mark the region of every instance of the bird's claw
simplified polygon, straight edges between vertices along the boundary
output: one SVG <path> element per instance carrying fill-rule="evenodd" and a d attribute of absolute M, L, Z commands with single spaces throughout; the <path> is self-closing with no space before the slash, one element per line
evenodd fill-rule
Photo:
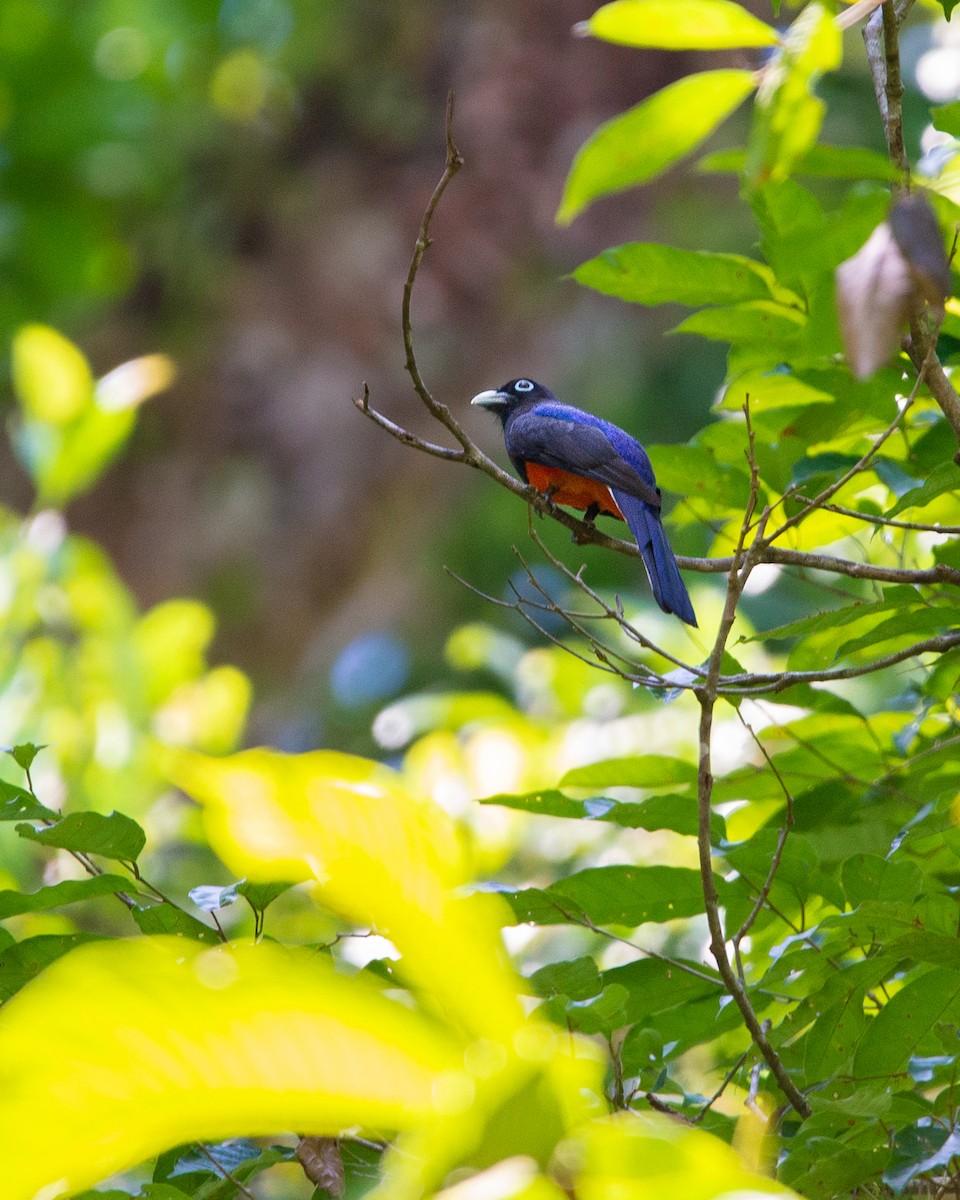
<path fill-rule="evenodd" d="M 592 503 L 585 511 L 582 518 L 582 523 L 593 529 L 596 516 L 599 514 L 600 509 L 598 503 Z M 571 540 L 576 545 L 588 544 L 592 539 L 589 534 L 579 529 L 574 529 L 571 533 Z"/>

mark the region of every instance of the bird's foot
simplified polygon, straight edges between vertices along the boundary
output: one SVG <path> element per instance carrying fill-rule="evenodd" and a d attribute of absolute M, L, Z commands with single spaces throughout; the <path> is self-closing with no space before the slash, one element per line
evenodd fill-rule
<path fill-rule="evenodd" d="M 537 515 L 542 518 L 547 513 L 554 514 L 558 511 L 558 507 L 553 500 L 553 496 L 558 489 L 551 485 L 546 491 L 538 491 L 538 494 L 544 506 L 544 510 L 537 510 Z"/>
<path fill-rule="evenodd" d="M 583 515 L 582 522 L 592 529 L 596 518 L 600 511 L 599 505 L 594 502 L 588 506 Z M 589 535 L 582 531 L 574 529 L 571 533 L 571 539 L 574 544 L 578 545 L 587 544 L 592 540 Z"/>

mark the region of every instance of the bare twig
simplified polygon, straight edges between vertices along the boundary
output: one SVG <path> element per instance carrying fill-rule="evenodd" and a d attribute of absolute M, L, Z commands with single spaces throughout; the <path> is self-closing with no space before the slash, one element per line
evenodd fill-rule
<path fill-rule="evenodd" d="M 748 405 L 744 405 L 748 437 L 747 459 L 750 470 L 750 494 L 728 576 L 725 605 L 708 663 L 706 682 L 695 690 L 701 709 L 697 789 L 698 801 L 698 853 L 702 888 L 710 938 L 710 949 L 727 990 L 737 1006 L 753 1041 L 790 1104 L 804 1118 L 811 1114 L 810 1106 L 792 1080 L 762 1027 L 743 984 L 730 961 L 720 911 L 720 902 L 713 871 L 711 824 L 713 784 L 712 763 L 712 738 L 714 710 L 720 691 L 722 661 L 744 587 L 755 564 L 757 549 L 762 545 L 768 510 L 761 514 L 753 541 L 748 548 L 745 543 L 758 502 L 759 476 L 753 450 L 753 434 Z"/>

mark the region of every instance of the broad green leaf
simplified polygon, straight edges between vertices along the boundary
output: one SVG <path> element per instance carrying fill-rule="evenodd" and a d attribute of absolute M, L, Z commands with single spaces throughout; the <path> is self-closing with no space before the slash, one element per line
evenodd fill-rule
<path fill-rule="evenodd" d="M 769 298 L 777 286 L 772 274 L 763 264 L 742 256 L 686 250 L 652 243 L 628 243 L 607 250 L 578 267 L 572 274 L 578 282 L 606 295 L 616 296 L 626 301 L 646 305 L 676 303 L 694 306 L 732 303 L 749 300 Z"/>
<path fill-rule="evenodd" d="M 52 427 L 64 425 L 76 419 L 93 401 L 93 378 L 86 359 L 76 346 L 50 327 L 41 325 L 26 325 L 19 329 L 13 340 L 12 359 L 14 390 L 22 409 L 28 417 Z"/>
<path fill-rule="evenodd" d="M 867 1023 L 863 1005 L 865 988 L 852 990 L 844 1000 L 824 1011 L 818 1009 L 815 1020 L 804 1041 L 804 1072 L 811 1082 L 829 1078 L 845 1069 L 852 1060 L 855 1049 Z"/>
<path fill-rule="evenodd" d="M 543 998 L 562 995 L 572 1000 L 585 1000 L 597 995 L 604 989 L 594 958 L 586 956 L 576 959 L 554 963 L 538 969 L 529 976 L 528 982 L 534 994 Z"/>
<path fill-rule="evenodd" d="M 29 824 L 17 825 L 16 829 L 20 836 L 45 845 L 85 853 L 93 853 L 117 860 L 135 861 L 145 846 L 145 835 L 140 826 L 126 815 L 116 812 L 106 815 L 94 812 L 78 812 L 62 817 L 53 825 L 39 830 Z"/>
<path fill-rule="evenodd" d="M 897 900 L 909 902 L 919 895 L 923 887 L 923 876 L 918 866 L 909 860 L 891 861 L 872 855 L 857 854 L 844 861 L 841 873 L 844 891 L 849 904 L 855 909 L 864 900 Z"/>
<path fill-rule="evenodd" d="M 131 910 L 131 916 L 142 933 L 152 935 L 172 935 L 211 945 L 218 945 L 223 941 L 216 930 L 200 921 L 173 903 L 141 903 Z"/>
<path fill-rule="evenodd" d="M 479 800 L 481 804 L 497 805 L 536 814 L 575 819 L 604 821 L 624 828 L 653 830 L 666 829 L 683 835 L 696 836 L 698 829 L 698 817 L 695 797 L 672 794 L 655 796 L 638 803 L 623 802 L 604 797 L 596 797 L 585 800 L 576 800 L 555 789 L 519 795 L 496 795 Z M 711 814 L 712 835 L 715 841 L 723 836 L 724 822 L 718 814 Z"/>
<path fill-rule="evenodd" d="M 638 787 L 664 787 L 693 784 L 697 781 L 697 769 L 695 764 L 681 759 L 657 755 L 643 755 L 602 761 L 571 769 L 560 779 L 560 788 L 583 787 L 587 788 L 621 786 Z"/>
<path fill-rule="evenodd" d="M 134 885 L 128 880 L 116 875 L 104 874 L 76 880 L 68 880 L 42 888 L 33 893 L 24 893 L 13 890 L 0 890 L 0 920 L 28 912 L 36 912 L 131 889 Z"/>
<path fill-rule="evenodd" d="M 748 398 L 752 418 L 772 410 L 784 407 L 797 408 L 834 402 L 834 396 L 784 371 L 751 370 L 746 372 L 730 383 L 726 389 L 717 407 L 725 411 L 741 411 Z"/>
<path fill-rule="evenodd" d="M 626 1007 L 627 1018 L 631 1023 L 659 1025 L 656 1015 L 678 1007 L 684 1010 L 700 1000 L 709 1000 L 717 1003 L 725 993 L 721 978 L 706 965 L 681 960 L 675 964 L 658 959 L 643 958 L 619 967 L 610 968 L 601 974 L 602 985 L 619 983 L 627 989 L 629 997 Z"/>
<path fill-rule="evenodd" d="M 697 334 L 712 340 L 748 345 L 759 349 L 761 356 L 769 353 L 769 346 L 784 346 L 795 340 L 806 321 L 804 313 L 798 309 L 766 300 L 756 300 L 721 307 L 709 308 L 691 314 L 670 332 Z"/>
<path fill-rule="evenodd" d="M 755 86 L 754 73 L 741 70 L 720 70 L 691 75 L 672 84 L 599 128 L 576 154 L 566 185 L 557 221 L 565 225 L 596 199 L 650 181 L 703 142 L 716 127 L 738 107 Z"/>
<path fill-rule="evenodd" d="M 899 181 L 900 173 L 886 155 L 863 147 L 845 147 L 830 145 L 814 145 L 794 163 L 793 174 L 801 176 L 891 182 Z M 747 150 L 734 148 L 707 155 L 697 163 L 697 170 L 706 173 L 739 173 L 746 168 Z"/>
<path fill-rule="evenodd" d="M 783 1182 L 811 1200 L 823 1200 L 848 1194 L 867 1185 L 874 1179 L 878 1180 L 886 1165 L 890 1152 L 883 1146 L 863 1148 L 846 1146 L 834 1136 L 826 1137 L 812 1136 L 797 1146 L 779 1173 Z"/>
<path fill-rule="evenodd" d="M 33 1200 L 38 1193 L 53 1196 L 87 1187 L 174 1144 L 293 1129 L 331 1134 L 353 1124 L 370 1129 L 398 1129 L 429 1121 L 469 1104 L 470 1087 L 460 1050 L 434 1026 L 355 979 L 338 976 L 323 958 L 266 944 L 204 949 L 178 939 L 155 938 L 86 946 L 60 960 L 4 1009 L 0 1022 L 0 1133 L 6 1200 Z"/>
<path fill-rule="evenodd" d="M 883 1180 L 898 1195 L 915 1179 L 943 1168 L 960 1155 L 960 1132 L 934 1125 L 915 1126 L 899 1131 L 894 1141 L 893 1157 L 883 1176 Z"/>
<path fill-rule="evenodd" d="M 556 924 L 571 920 L 575 922 L 585 916 L 593 923 L 635 926 L 651 921 L 659 922 L 696 915 L 704 910 L 699 872 L 685 868 L 661 866 L 617 866 L 586 868 L 563 879 L 545 889 L 531 888 L 505 894 L 519 922 L 529 921 L 538 924 Z"/>
<path fill-rule="evenodd" d="M 16 943 L 4 945 L 0 942 L 0 1002 L 6 1001 L 56 959 L 86 942 L 97 940 L 92 934 L 44 934 L 25 939 Z"/>
<path fill-rule="evenodd" d="M 606 987 L 596 996 L 580 1000 L 559 996 L 548 999 L 539 1011 L 560 1027 L 586 1034 L 602 1034 L 607 1036 L 626 1024 L 624 1005 L 627 999 L 626 989 L 615 984 Z"/>
<path fill-rule="evenodd" d="M 842 38 L 831 14 L 824 5 L 814 0 L 799 13 L 784 39 L 782 50 L 764 70 L 754 110 L 754 122 L 747 157 L 747 173 L 753 185 L 786 178 L 791 172 L 797 160 L 809 151 L 817 140 L 826 105 L 812 91 L 822 73 L 838 68 L 842 58 Z"/>
<path fill-rule="evenodd" d="M 754 16 L 732 0 L 612 0 L 575 28 L 577 32 L 621 45 L 669 49 L 720 49 L 776 45 L 778 38 L 777 31 Z"/>
<path fill-rule="evenodd" d="M 46 820 L 55 821 L 60 819 L 61 814 L 42 805 L 26 788 L 19 789 L 0 780 L 0 822 Z"/>
<path fill-rule="evenodd" d="M 911 1056 L 921 1051 L 937 1021 L 948 1021 L 955 1024 L 960 1016 L 960 972 L 951 969 L 939 968 L 927 972 L 907 984 L 891 998 L 870 1023 L 857 1049 L 853 1069 L 856 1076 L 894 1075 L 904 1071 Z"/>
<path fill-rule="evenodd" d="M 274 900 L 296 885 L 289 882 L 274 881 L 259 883 L 242 880 L 235 885 L 237 894 L 243 897 L 254 911 L 260 913 L 264 912 Z"/>
<path fill-rule="evenodd" d="M 894 518 L 909 509 L 923 508 L 944 494 L 954 494 L 960 487 L 960 469 L 952 462 L 943 462 L 934 469 L 922 485 L 903 494 L 895 505 L 885 515 Z"/>
<path fill-rule="evenodd" d="M 252 882 L 273 883 L 278 879 L 316 880 L 318 897 L 330 908 L 389 937 L 401 951 L 400 973 L 465 1028 L 501 1039 L 522 1019 L 500 938 L 501 910 L 494 896 L 455 894 L 469 879 L 464 851 L 453 823 L 439 807 L 409 795 L 394 772 L 365 760 L 329 751 L 293 756 L 255 749 L 219 760 L 185 752 L 168 752 L 164 759 L 170 778 L 204 805 L 211 843 L 229 867 Z M 441 958 L 435 953 L 438 945 L 446 947 Z"/>

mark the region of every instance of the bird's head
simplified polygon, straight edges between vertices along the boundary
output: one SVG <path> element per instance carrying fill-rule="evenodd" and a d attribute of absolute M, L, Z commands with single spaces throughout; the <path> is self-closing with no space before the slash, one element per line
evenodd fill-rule
<path fill-rule="evenodd" d="M 484 391 L 473 397 L 471 404 L 487 409 L 495 413 L 503 420 L 517 406 L 525 402 L 555 399 L 548 389 L 528 378 L 517 378 L 496 389 Z"/>

